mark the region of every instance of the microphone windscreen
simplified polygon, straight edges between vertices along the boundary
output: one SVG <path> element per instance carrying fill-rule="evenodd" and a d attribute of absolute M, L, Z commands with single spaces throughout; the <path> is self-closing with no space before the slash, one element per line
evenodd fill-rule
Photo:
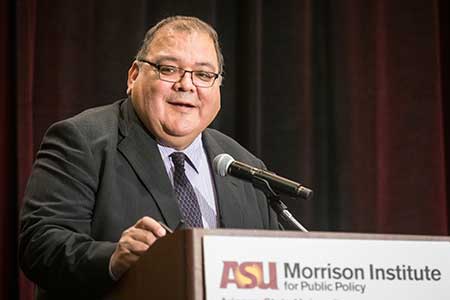
<path fill-rule="evenodd" d="M 216 156 L 213 161 L 213 168 L 216 173 L 217 174 L 221 176 L 226 176 L 228 172 L 228 169 L 231 164 L 234 160 L 234 158 L 228 154 L 224 153 Z"/>

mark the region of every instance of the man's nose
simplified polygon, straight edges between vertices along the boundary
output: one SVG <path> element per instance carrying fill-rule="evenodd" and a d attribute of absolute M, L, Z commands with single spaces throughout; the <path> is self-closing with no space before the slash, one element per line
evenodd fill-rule
<path fill-rule="evenodd" d="M 179 81 L 174 84 L 176 85 L 174 85 L 177 91 L 189 91 L 193 92 L 195 90 L 195 86 L 193 83 L 193 73 L 190 71 L 185 71 L 185 72 Z"/>

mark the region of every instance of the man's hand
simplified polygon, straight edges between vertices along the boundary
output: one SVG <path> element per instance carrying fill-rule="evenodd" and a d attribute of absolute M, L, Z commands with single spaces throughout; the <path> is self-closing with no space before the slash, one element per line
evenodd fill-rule
<path fill-rule="evenodd" d="M 134 225 L 123 232 L 115 250 L 111 257 L 110 264 L 110 270 L 114 279 L 119 279 L 149 248 L 157 239 L 166 235 L 166 230 L 155 220 L 149 217 L 143 217 Z"/>

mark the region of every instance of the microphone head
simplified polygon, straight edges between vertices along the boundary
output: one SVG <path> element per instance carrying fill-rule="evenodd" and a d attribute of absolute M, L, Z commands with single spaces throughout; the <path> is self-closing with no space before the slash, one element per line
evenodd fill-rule
<path fill-rule="evenodd" d="M 235 161 L 233 157 L 228 154 L 224 153 L 216 156 L 213 161 L 213 168 L 216 173 L 217 174 L 221 176 L 226 176 L 228 172 L 228 169 L 232 162 Z"/>
<path fill-rule="evenodd" d="M 310 189 L 306 187 L 302 186 L 300 186 L 298 190 L 298 195 L 302 198 L 306 200 L 310 199 L 313 195 L 313 191 Z"/>

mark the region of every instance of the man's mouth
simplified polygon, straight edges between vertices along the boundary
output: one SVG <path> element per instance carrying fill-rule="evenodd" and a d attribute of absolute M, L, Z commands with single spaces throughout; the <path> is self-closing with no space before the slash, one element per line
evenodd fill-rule
<path fill-rule="evenodd" d="M 196 106 L 188 102 L 176 101 L 169 101 L 169 104 L 180 107 L 193 108 Z"/>

